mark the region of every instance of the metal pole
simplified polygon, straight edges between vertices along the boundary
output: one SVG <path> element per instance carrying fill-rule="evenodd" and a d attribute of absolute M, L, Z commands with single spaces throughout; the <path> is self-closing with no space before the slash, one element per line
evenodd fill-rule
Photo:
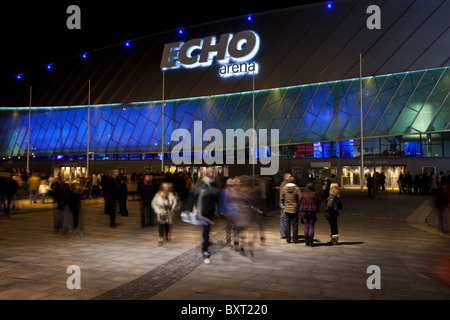
<path fill-rule="evenodd" d="M 30 144 L 31 125 L 31 111 L 32 93 L 32 87 L 30 87 L 29 107 L 29 111 L 28 128 L 28 133 L 27 152 L 27 172 L 30 172 L 29 168 L 30 156 L 29 158 Z"/>
<path fill-rule="evenodd" d="M 363 112 L 362 83 L 362 55 L 360 52 L 360 117 L 361 125 L 360 123 L 361 131 L 361 143 L 360 141 L 361 149 L 361 153 L 360 151 L 361 159 L 361 192 L 364 192 L 364 155 L 363 134 Z"/>
<path fill-rule="evenodd" d="M 163 71 L 162 91 L 162 115 L 161 113 L 162 121 L 162 127 L 161 132 L 162 130 L 161 143 L 161 172 L 164 173 L 164 109 L 165 101 L 164 103 L 165 83 L 165 72 Z"/>
<path fill-rule="evenodd" d="M 89 156 L 90 138 L 90 103 L 91 85 L 91 80 L 89 80 L 88 85 L 88 115 L 87 134 L 87 162 L 86 175 L 89 179 Z"/>
<path fill-rule="evenodd" d="M 256 149 L 255 144 L 256 146 L 255 139 L 255 74 L 253 69 L 253 71 L 252 98 L 252 139 L 253 155 L 252 174 L 253 182 L 253 186 L 255 186 L 256 185 L 255 180 L 255 173 L 256 153 Z"/>

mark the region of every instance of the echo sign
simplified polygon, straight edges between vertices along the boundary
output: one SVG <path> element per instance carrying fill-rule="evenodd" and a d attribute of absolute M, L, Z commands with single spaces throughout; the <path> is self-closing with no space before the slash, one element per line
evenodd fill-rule
<path fill-rule="evenodd" d="M 214 60 L 220 65 L 219 71 L 219 75 L 224 77 L 244 75 L 248 73 L 258 73 L 259 67 L 257 63 L 250 61 L 255 57 L 259 50 L 260 46 L 260 39 L 258 34 L 253 31 L 247 30 L 234 34 L 222 34 L 218 41 L 215 36 L 194 39 L 184 42 L 176 42 L 165 44 L 160 66 L 163 71 L 183 67 L 187 69 L 191 69 L 199 67 L 207 67 L 211 66 Z"/>

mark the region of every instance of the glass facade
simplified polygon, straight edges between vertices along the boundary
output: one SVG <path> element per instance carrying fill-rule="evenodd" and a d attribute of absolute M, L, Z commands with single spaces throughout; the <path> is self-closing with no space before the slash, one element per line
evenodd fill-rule
<path fill-rule="evenodd" d="M 28 134 L 28 124 L 30 119 L 30 153 L 36 156 L 65 157 L 71 155 L 86 156 L 87 144 L 88 112 L 90 112 L 89 149 L 97 159 L 157 159 L 161 157 L 161 144 L 163 136 L 164 152 L 169 152 L 179 141 L 171 142 L 171 133 L 177 129 L 187 129 L 194 137 L 194 121 L 202 121 L 203 131 L 215 127 L 223 133 L 228 129 L 252 129 L 253 92 L 242 93 L 181 99 L 165 101 L 164 112 L 161 101 L 82 106 L 32 107 L 29 120 L 29 108 L 2 108 L 0 112 L 0 156 L 5 157 L 22 157 L 27 154 Z M 437 157 L 450 156 L 450 67 L 440 68 L 363 78 L 363 114 L 364 154 L 376 156 L 396 156 Z M 361 123 L 360 104 L 360 78 L 314 84 L 254 91 L 255 129 L 279 129 L 280 156 L 315 158 L 340 157 L 358 157 L 361 151 L 360 142 Z M 210 143 L 205 141 L 204 146 Z"/>

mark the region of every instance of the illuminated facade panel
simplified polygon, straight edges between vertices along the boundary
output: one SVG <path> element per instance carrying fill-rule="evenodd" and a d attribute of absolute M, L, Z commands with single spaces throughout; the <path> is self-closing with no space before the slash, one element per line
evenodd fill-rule
<path fill-rule="evenodd" d="M 162 118 L 162 101 L 113 104 L 84 106 L 46 107 L 32 107 L 30 123 L 30 152 L 36 155 L 65 155 L 86 154 L 88 137 L 88 112 L 90 112 L 90 137 L 89 150 L 96 154 L 161 153 L 162 123 L 164 123 L 164 151 L 169 152 L 177 142 L 171 142 L 171 133 L 177 129 L 185 129 L 194 135 L 194 121 L 202 121 L 204 131 L 211 128 L 216 128 L 222 131 L 241 128 L 245 130 L 252 128 L 253 91 L 229 94 L 164 101 L 164 118 Z M 255 129 L 279 129 L 280 146 L 320 143 L 311 148 L 311 154 L 333 154 L 334 150 L 340 150 L 340 157 L 357 156 L 349 149 L 354 147 L 353 139 L 360 139 L 360 79 L 350 79 L 313 84 L 254 91 Z M 421 141 L 407 141 L 409 135 L 442 133 L 450 130 L 450 67 L 440 68 L 368 77 L 363 78 L 363 128 L 364 138 L 404 137 L 404 152 L 416 153 Z M 29 112 L 29 107 L 12 109 L 2 108 L 0 114 L 0 135 L 1 157 L 27 155 Z"/>

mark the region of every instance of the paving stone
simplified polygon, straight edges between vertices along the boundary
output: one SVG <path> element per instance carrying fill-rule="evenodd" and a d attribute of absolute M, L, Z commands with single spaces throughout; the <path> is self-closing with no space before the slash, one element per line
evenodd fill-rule
<path fill-rule="evenodd" d="M 211 265 L 204 265 L 200 254 L 201 228 L 183 223 L 177 218 L 171 228 L 171 242 L 158 247 L 157 227 L 140 228 L 138 213 L 128 217 L 117 216 L 118 228 L 110 229 L 100 200 L 90 200 L 83 208 L 85 214 L 84 235 L 72 233 L 65 237 L 60 234 L 53 234 L 52 204 L 30 207 L 9 219 L 0 218 L 0 299 L 88 300 L 95 299 L 221 300 L 251 299 L 262 300 L 344 299 L 357 300 L 438 299 L 446 300 L 450 299 L 450 289 L 445 283 L 445 273 L 437 268 L 448 255 L 449 238 L 429 230 L 436 219 L 427 219 L 428 229 L 423 227 L 423 222 L 415 217 L 408 219 L 412 214 L 418 215 L 418 208 L 430 213 L 419 212 L 421 217 L 433 213 L 432 198 L 400 195 L 389 192 L 387 199 L 370 199 L 358 192 L 345 189 L 342 193 L 344 208 L 338 222 L 341 236 L 338 246 L 325 245 L 329 238 L 329 226 L 322 212 L 318 214 L 314 248 L 306 247 L 304 243 L 290 244 L 279 238 L 279 208 L 268 212 L 265 227 L 266 242 L 263 246 L 255 242 L 253 258 L 250 254 L 243 256 L 225 244 L 224 220 L 218 218 L 211 231 Z M 81 269 L 81 290 L 68 290 L 66 267 L 76 263 Z M 381 290 L 369 290 L 365 283 L 369 276 L 366 272 L 369 265 L 378 265 L 381 269 Z M 139 212 L 139 201 L 129 201 L 129 212 Z"/>

